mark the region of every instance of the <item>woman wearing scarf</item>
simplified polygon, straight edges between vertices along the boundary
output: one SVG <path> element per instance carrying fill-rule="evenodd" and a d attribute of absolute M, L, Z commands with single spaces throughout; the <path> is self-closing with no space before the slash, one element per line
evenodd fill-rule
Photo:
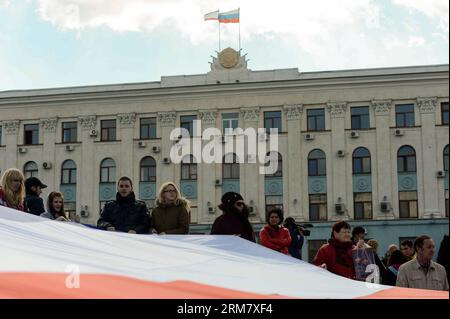
<path fill-rule="evenodd" d="M 267 224 L 260 232 L 261 244 L 266 247 L 282 253 L 284 254 L 288 254 L 288 249 L 291 242 L 291 237 L 288 229 L 281 224 L 284 218 L 282 210 L 278 208 L 274 208 L 268 211 L 267 218 Z"/>
<path fill-rule="evenodd" d="M 354 247 L 351 237 L 351 227 L 346 221 L 338 221 L 333 225 L 331 237 L 328 241 L 328 243 L 322 246 L 317 253 L 313 261 L 314 264 L 323 268 L 335 274 L 351 279 L 355 279 L 355 270 L 352 255 L 352 251 Z"/>

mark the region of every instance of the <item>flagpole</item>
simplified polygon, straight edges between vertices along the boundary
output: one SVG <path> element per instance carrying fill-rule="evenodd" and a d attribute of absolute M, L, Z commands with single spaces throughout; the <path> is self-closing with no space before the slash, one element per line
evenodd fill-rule
<path fill-rule="evenodd" d="M 220 20 L 218 20 L 219 35 L 219 52 L 221 52 L 221 36 L 220 32 L 221 34 L 220 25 Z"/>
<path fill-rule="evenodd" d="M 238 8 L 239 24 L 239 52 L 241 49 L 241 42 L 240 27 L 240 8 Z"/>

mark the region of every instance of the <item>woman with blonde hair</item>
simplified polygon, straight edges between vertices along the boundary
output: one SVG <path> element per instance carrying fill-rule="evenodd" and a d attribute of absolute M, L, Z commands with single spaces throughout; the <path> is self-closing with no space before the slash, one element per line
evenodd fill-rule
<path fill-rule="evenodd" d="M 64 207 L 64 198 L 62 193 L 54 191 L 49 194 L 47 201 L 47 208 L 48 208 L 47 212 L 40 214 L 41 217 L 43 217 L 58 221 L 70 221 L 68 214 L 65 210 Z"/>
<path fill-rule="evenodd" d="M 189 230 L 190 215 L 190 208 L 189 201 L 182 197 L 178 188 L 173 182 L 167 182 L 163 184 L 159 190 L 158 197 L 155 202 L 156 206 L 152 211 L 152 221 L 153 233 L 162 234 L 188 234 Z"/>
<path fill-rule="evenodd" d="M 1 180 L 0 191 L 0 206 L 4 206 L 18 210 L 24 211 L 24 202 L 25 194 L 24 177 L 21 171 L 15 168 L 12 168 L 5 171 L 2 176 Z"/>

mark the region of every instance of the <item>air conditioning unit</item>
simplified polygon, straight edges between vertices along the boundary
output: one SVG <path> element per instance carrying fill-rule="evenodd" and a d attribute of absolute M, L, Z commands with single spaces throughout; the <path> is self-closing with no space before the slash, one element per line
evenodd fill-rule
<path fill-rule="evenodd" d="M 80 216 L 85 218 L 89 217 L 89 211 L 85 210 L 83 210 L 79 213 L 82 215 Z"/>
<path fill-rule="evenodd" d="M 217 186 L 221 186 L 222 184 L 222 183 L 220 179 L 216 179 L 215 181 L 215 185 Z"/>
<path fill-rule="evenodd" d="M 313 140 L 314 139 L 314 135 L 310 133 L 309 133 L 304 136 L 305 140 Z"/>
<path fill-rule="evenodd" d="M 21 147 L 19 149 L 18 147 L 18 152 L 23 154 L 27 152 L 27 148 Z"/>
<path fill-rule="evenodd" d="M 66 151 L 73 151 L 74 150 L 74 146 L 72 145 L 66 145 L 65 148 Z"/>
<path fill-rule="evenodd" d="M 90 130 L 89 135 L 92 137 L 97 137 L 98 133 L 98 131 L 94 129 L 92 130 Z"/>
<path fill-rule="evenodd" d="M 152 152 L 155 153 L 159 153 L 160 151 L 160 147 L 158 146 L 153 146 L 152 148 Z"/>
<path fill-rule="evenodd" d="M 256 212 L 253 206 L 250 206 L 248 207 L 249 215 L 254 216 L 256 215 Z"/>
<path fill-rule="evenodd" d="M 359 132 L 355 131 L 352 131 L 350 134 L 351 138 L 358 138 L 359 136 Z"/>
<path fill-rule="evenodd" d="M 166 157 L 163 159 L 163 163 L 166 164 L 170 164 L 171 162 L 170 158 Z"/>
<path fill-rule="evenodd" d="M 46 169 L 51 169 L 52 167 L 52 163 L 50 162 L 43 162 L 43 168 Z"/>
<path fill-rule="evenodd" d="M 335 204 L 335 212 L 338 214 L 343 214 L 345 211 L 345 205 L 341 203 L 337 203 L 339 204 Z"/>
<path fill-rule="evenodd" d="M 441 170 L 437 172 L 436 175 L 438 178 L 444 178 L 446 176 L 446 172 Z"/>
<path fill-rule="evenodd" d="M 145 148 L 147 144 L 146 143 L 145 141 L 140 141 L 139 140 L 138 145 L 140 148 Z"/>
<path fill-rule="evenodd" d="M 403 136 L 404 135 L 404 131 L 399 129 L 396 129 L 395 132 L 395 136 Z"/>
<path fill-rule="evenodd" d="M 390 202 L 385 201 L 380 203 L 380 210 L 383 212 L 390 212 L 391 210 L 391 206 Z"/>
<path fill-rule="evenodd" d="M 215 211 L 214 207 L 208 207 L 208 213 L 210 214 L 214 214 L 215 212 Z"/>
<path fill-rule="evenodd" d="M 345 151 L 343 150 L 338 150 L 337 152 L 337 156 L 340 157 L 344 157 L 345 155 Z"/>

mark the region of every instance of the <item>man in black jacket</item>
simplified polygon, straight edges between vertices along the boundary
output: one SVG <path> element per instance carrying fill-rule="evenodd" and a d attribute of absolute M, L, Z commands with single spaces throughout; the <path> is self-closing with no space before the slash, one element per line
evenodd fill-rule
<path fill-rule="evenodd" d="M 97 228 L 109 231 L 114 231 L 143 234 L 148 234 L 150 229 L 150 219 L 145 202 L 136 200 L 131 179 L 127 177 L 121 177 L 118 182 L 118 190 L 115 201 L 111 201 L 106 203 L 97 224 Z"/>
<path fill-rule="evenodd" d="M 43 184 L 37 177 L 31 177 L 25 180 L 26 197 L 24 201 L 25 211 L 34 215 L 40 216 L 39 215 L 45 212 L 44 202 L 40 195 L 43 189 L 47 188 L 47 185 Z"/>

